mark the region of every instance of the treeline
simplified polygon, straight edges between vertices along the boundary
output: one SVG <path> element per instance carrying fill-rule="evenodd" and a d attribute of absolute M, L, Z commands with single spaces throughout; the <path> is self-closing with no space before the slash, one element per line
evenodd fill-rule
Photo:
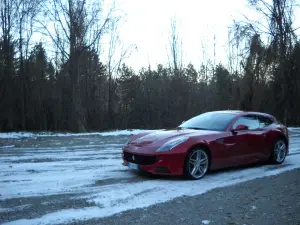
<path fill-rule="evenodd" d="M 296 34 L 292 18 L 294 7 L 293 1 L 283 1 L 273 0 L 271 6 L 261 0 L 249 2 L 264 16 L 268 26 L 263 32 L 261 24 L 248 21 L 233 24 L 235 30 L 231 49 L 238 49 L 231 57 L 236 53 L 244 53 L 236 59 L 238 70 L 231 65 L 215 65 L 204 61 L 199 69 L 192 65 L 182 66 L 179 56 L 178 34 L 173 23 L 170 44 L 171 61 L 170 65 L 149 66 L 136 72 L 128 65 L 122 63 L 122 58 L 112 66 L 113 48 L 117 42 L 115 21 L 111 13 L 101 21 L 94 19 L 101 16 L 101 10 L 94 7 L 89 8 L 84 0 L 50 0 L 52 12 L 45 19 L 56 21 L 54 33 L 48 33 L 55 46 L 55 61 L 50 56 L 52 52 L 48 52 L 41 42 L 30 47 L 30 35 L 24 31 L 44 22 L 39 20 L 38 12 L 45 8 L 44 2 L 25 0 L 2 1 L 1 2 L 0 73 L 0 131 L 25 130 L 38 131 L 43 130 L 76 132 L 114 129 L 137 128 L 146 128 L 151 129 L 177 126 L 180 122 L 203 112 L 214 110 L 235 109 L 261 111 L 271 113 L 288 126 L 300 126 L 299 102 L 300 92 L 300 41 Z M 101 36 L 105 33 L 112 34 L 108 62 L 101 61 L 99 52 Z M 241 50 L 239 43 L 246 43 L 246 48 Z M 47 26 L 42 26 L 45 32 L 47 33 Z M 89 30 L 94 30 L 91 36 Z"/>

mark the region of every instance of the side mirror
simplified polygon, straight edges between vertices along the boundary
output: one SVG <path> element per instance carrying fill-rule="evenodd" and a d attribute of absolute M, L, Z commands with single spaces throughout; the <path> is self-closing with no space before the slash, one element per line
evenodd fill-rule
<path fill-rule="evenodd" d="M 248 126 L 244 125 L 239 125 L 234 129 L 233 130 L 233 131 L 237 131 L 248 130 Z"/>

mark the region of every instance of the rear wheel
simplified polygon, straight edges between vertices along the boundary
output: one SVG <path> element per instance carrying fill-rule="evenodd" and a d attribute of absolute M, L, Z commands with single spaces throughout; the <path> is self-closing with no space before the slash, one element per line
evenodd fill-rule
<path fill-rule="evenodd" d="M 197 149 L 193 149 L 188 155 L 185 162 L 184 173 L 185 177 L 189 179 L 193 179 L 196 180 L 201 178 L 207 173 L 209 166 L 209 162 L 210 160 L 209 155 L 206 149 L 198 148 Z"/>
<path fill-rule="evenodd" d="M 281 164 L 285 159 L 287 152 L 287 146 L 285 142 L 285 141 L 281 138 L 277 140 L 274 145 L 271 157 L 271 162 L 274 164 Z"/>

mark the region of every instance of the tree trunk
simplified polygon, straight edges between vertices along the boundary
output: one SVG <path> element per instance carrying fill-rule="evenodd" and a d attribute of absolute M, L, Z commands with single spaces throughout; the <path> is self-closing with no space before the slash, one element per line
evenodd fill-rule
<path fill-rule="evenodd" d="M 26 90 L 26 86 L 25 82 L 26 82 L 24 70 L 23 51 L 23 45 L 22 26 L 22 19 L 20 19 L 19 23 L 19 48 L 20 58 L 19 73 L 21 84 L 21 96 L 20 100 L 21 110 L 21 126 L 23 130 L 26 130 L 26 93 L 25 95 Z"/>
<path fill-rule="evenodd" d="M 114 124 L 115 126 L 114 121 L 113 102 L 112 98 L 113 93 L 112 86 L 112 76 L 111 67 L 110 62 L 108 67 L 109 69 L 108 74 L 109 72 L 108 92 L 108 111 L 109 125 L 110 129 L 114 129 Z"/>

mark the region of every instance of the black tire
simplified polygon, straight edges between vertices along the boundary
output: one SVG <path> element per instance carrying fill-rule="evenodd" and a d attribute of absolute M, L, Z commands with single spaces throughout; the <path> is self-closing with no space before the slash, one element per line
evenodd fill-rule
<path fill-rule="evenodd" d="M 270 160 L 271 164 L 282 164 L 284 161 L 286 157 L 287 153 L 287 145 L 286 141 L 282 138 L 278 138 L 274 143 L 271 152 Z M 278 148 L 280 145 L 280 156 L 278 156 L 278 153 L 277 153 L 279 149 Z M 283 146 L 285 147 L 282 147 Z"/>
<path fill-rule="evenodd" d="M 205 149 L 200 147 L 201 148 L 196 148 L 190 151 L 186 157 L 185 159 L 184 168 L 184 175 L 186 179 L 193 180 L 197 180 L 203 178 L 209 170 L 210 164 L 210 155 L 208 151 L 208 150 Z M 195 163 L 200 164 L 196 173 L 195 174 L 191 173 L 193 172 L 193 163 Z M 196 154 L 196 158 L 197 156 L 197 154 L 201 154 L 201 159 L 200 161 L 194 162 L 192 162 L 196 159 L 194 158 Z M 203 161 L 201 165 L 201 160 L 202 160 Z M 205 165 L 204 163 L 205 161 L 206 163 Z M 203 167 L 201 166 L 203 164 Z"/>

